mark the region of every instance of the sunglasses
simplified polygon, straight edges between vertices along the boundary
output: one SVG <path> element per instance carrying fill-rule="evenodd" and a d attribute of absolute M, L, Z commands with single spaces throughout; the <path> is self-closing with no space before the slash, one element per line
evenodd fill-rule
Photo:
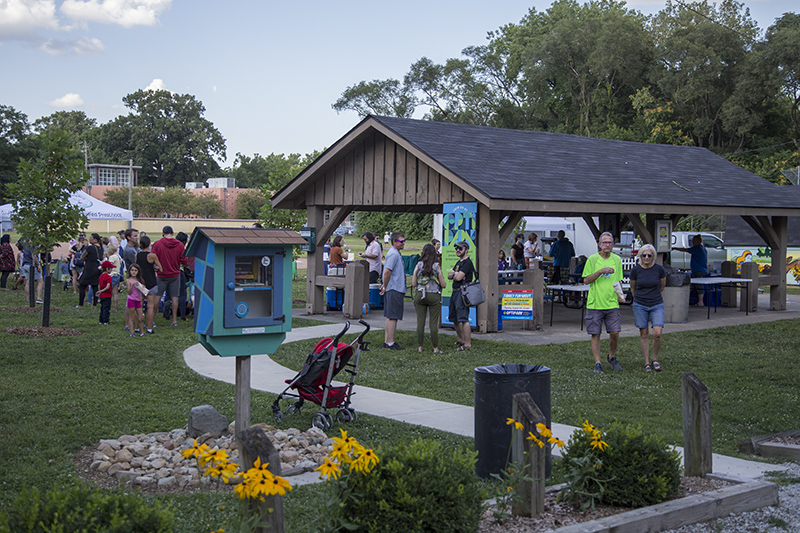
<path fill-rule="evenodd" d="M 406 242 L 406 239 L 396 239 L 395 242 L 404 243 Z"/>
<path fill-rule="evenodd" d="M 642 254 L 642 257 L 649 258 L 649 257 L 653 257 L 653 254 L 649 254 L 645 253 L 646 254 Z"/>
<path fill-rule="evenodd" d="M 460 251 L 464 249 L 463 247 L 456 246 L 454 247 L 456 251 Z"/>

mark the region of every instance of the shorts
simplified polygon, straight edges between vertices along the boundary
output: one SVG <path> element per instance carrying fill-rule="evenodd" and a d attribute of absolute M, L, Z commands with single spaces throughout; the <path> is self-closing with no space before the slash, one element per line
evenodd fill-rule
<path fill-rule="evenodd" d="M 116 288 L 120 285 L 121 277 L 119 274 L 115 274 L 111 276 L 112 280 L 112 287 Z"/>
<path fill-rule="evenodd" d="M 157 293 L 158 295 L 162 295 L 168 289 L 170 297 L 178 297 L 180 292 L 180 276 L 174 276 L 176 277 L 164 278 L 158 278 Z"/>
<path fill-rule="evenodd" d="M 398 291 L 392 290 L 386 290 L 384 296 L 384 318 L 392 320 L 402 320 L 404 307 L 404 294 Z"/>
<path fill-rule="evenodd" d="M 32 265 L 28 264 L 21 267 L 21 277 L 27 279 L 30 277 L 30 271 Z M 34 277 L 35 281 L 43 279 L 42 274 L 38 269 L 34 269 Z"/>
<path fill-rule="evenodd" d="M 158 290 L 158 285 L 148 288 L 148 292 L 146 296 L 148 297 L 153 296 L 160 296 L 161 293 Z"/>
<path fill-rule="evenodd" d="M 374 270 L 369 272 L 369 282 L 370 284 L 374 284 L 378 283 L 379 276 L 379 272 Z"/>
<path fill-rule="evenodd" d="M 639 304 L 634 301 L 632 305 L 636 327 L 640 329 L 647 329 L 650 322 L 654 327 L 662 327 L 663 329 L 665 318 L 665 307 L 663 303 L 652 306 L 647 306 Z"/>
<path fill-rule="evenodd" d="M 449 311 L 448 320 L 453 323 L 469 322 L 469 309 L 464 302 L 462 293 L 460 290 L 454 289 L 449 302 Z"/>
<path fill-rule="evenodd" d="M 142 304 L 141 300 L 136 300 L 129 298 L 127 300 L 127 308 L 132 309 L 140 309 L 142 308 Z"/>
<path fill-rule="evenodd" d="M 592 309 L 586 309 L 585 321 L 586 331 L 592 335 L 598 335 L 602 333 L 602 324 L 605 323 L 606 332 L 619 332 L 621 329 L 621 316 L 619 308 L 602 310 Z"/>

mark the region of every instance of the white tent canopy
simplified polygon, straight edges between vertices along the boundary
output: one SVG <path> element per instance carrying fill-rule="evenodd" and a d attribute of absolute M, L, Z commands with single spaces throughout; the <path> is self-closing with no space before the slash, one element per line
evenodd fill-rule
<path fill-rule="evenodd" d="M 133 221 L 133 215 L 131 210 L 120 208 L 104 202 L 91 196 L 82 190 L 78 190 L 70 196 L 69 201 L 72 205 L 78 206 L 82 208 L 87 218 L 91 220 L 108 220 Z M 12 203 L 0 205 L 0 219 L 3 231 L 8 231 L 12 228 L 11 219 L 11 215 L 15 209 Z"/>

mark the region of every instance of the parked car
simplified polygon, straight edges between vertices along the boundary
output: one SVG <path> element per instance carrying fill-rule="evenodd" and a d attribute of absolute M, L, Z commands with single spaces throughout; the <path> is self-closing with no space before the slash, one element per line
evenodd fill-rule
<path fill-rule="evenodd" d="M 685 252 L 675 251 L 674 248 L 689 248 L 692 246 L 691 241 L 694 236 L 699 234 L 702 238 L 708 254 L 708 265 L 709 269 L 713 268 L 715 262 L 722 262 L 728 260 L 728 253 L 724 246 L 723 240 L 712 234 L 700 232 L 691 232 L 677 231 L 672 233 L 671 245 L 673 249 L 671 253 L 671 265 L 673 269 L 690 270 L 690 263 L 691 257 L 689 253 Z"/>
<path fill-rule="evenodd" d="M 619 242 L 614 245 L 612 252 L 624 258 L 635 257 L 641 245 L 641 243 L 633 231 L 621 231 Z"/>

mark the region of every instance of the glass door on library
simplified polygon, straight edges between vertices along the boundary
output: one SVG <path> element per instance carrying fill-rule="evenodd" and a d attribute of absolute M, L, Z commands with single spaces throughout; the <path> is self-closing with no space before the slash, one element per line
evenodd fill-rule
<path fill-rule="evenodd" d="M 223 325 L 227 328 L 236 327 L 268 326 L 283 322 L 284 318 L 282 289 L 283 285 L 283 255 L 277 250 L 258 250 L 243 248 L 233 248 L 225 251 L 225 301 Z"/>

